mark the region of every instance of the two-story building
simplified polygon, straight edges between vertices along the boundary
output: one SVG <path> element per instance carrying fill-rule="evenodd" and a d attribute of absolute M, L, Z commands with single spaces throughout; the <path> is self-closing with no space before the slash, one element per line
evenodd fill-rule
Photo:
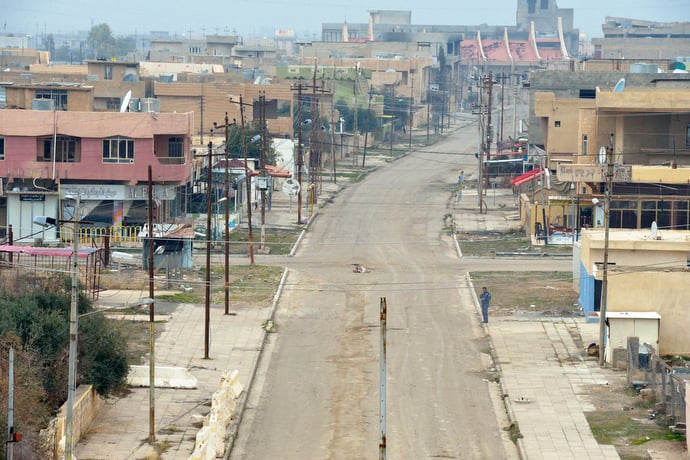
<path fill-rule="evenodd" d="M 682 74 L 658 77 L 654 73 L 641 76 L 649 81 L 648 86 L 627 87 L 623 78 L 605 87 L 596 86 L 592 91 L 581 91 L 580 98 L 558 97 L 552 92 L 537 92 L 534 96 L 535 115 L 539 121 L 539 130 L 543 135 L 545 155 L 541 160 L 552 174 L 551 189 L 543 192 L 547 200 L 534 196 L 523 198 L 522 210 L 531 208 L 531 229 L 542 214 L 539 206 L 546 206 L 547 223 L 542 223 L 545 229 L 554 223 L 577 231 L 583 227 L 604 227 L 605 170 L 609 155 L 613 168 L 609 221 L 610 228 L 650 228 L 653 221 L 662 229 L 690 229 L 690 92 L 690 79 Z"/>
<path fill-rule="evenodd" d="M 0 179 L 2 183 L 0 201 L 0 227 L 4 233 L 11 224 L 15 242 L 28 237 L 41 229 L 32 222 L 35 216 L 70 217 L 68 197 L 79 197 L 81 204 L 79 214 L 83 220 L 91 221 L 103 226 L 144 223 L 147 217 L 148 181 L 148 168 L 151 167 L 155 207 L 153 211 L 157 222 L 178 217 L 184 209 L 184 188 L 189 181 L 191 170 L 191 138 L 193 127 L 193 113 L 140 113 L 15 110 L 0 110 Z M 48 240 L 55 239 L 56 235 L 54 230 L 50 233 L 41 233 L 40 237 Z"/>

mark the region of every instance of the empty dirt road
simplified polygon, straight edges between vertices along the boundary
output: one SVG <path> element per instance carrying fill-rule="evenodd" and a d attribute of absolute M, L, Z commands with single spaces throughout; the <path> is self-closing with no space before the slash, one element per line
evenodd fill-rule
<path fill-rule="evenodd" d="M 290 274 L 276 316 L 277 331 L 271 339 L 249 399 L 238 437 L 230 459 L 376 459 L 379 454 L 379 308 L 382 297 L 388 303 L 387 380 L 387 455 L 392 459 L 452 458 L 510 458 L 514 456 L 503 427 L 502 408 L 491 395 L 497 388 L 485 380 L 490 364 L 487 342 L 479 326 L 471 292 L 466 288 L 452 241 L 443 228 L 443 217 L 448 211 L 448 189 L 461 169 L 471 175 L 475 131 L 468 126 L 426 152 L 415 152 L 374 172 L 361 183 L 349 185 L 315 220 L 295 257 L 289 261 Z M 360 264 L 364 273 L 354 272 L 352 264 Z"/>

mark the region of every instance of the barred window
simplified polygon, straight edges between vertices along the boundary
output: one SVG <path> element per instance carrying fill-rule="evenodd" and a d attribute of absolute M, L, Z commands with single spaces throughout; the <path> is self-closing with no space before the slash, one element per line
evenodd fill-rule
<path fill-rule="evenodd" d="M 180 158 L 184 156 L 184 146 L 182 137 L 170 137 L 168 145 L 168 156 L 173 157 Z"/>

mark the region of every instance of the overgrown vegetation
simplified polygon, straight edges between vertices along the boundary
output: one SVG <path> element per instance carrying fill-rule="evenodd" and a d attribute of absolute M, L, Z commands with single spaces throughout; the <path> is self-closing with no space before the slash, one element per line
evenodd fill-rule
<path fill-rule="evenodd" d="M 3 280 L 3 287 L 0 291 L 0 352 L 3 357 L 9 356 L 9 348 L 13 348 L 15 355 L 14 368 L 15 426 L 21 427 L 27 445 L 31 446 L 33 458 L 39 458 L 38 433 L 67 398 L 67 388 L 69 357 L 69 321 L 71 302 L 71 281 L 69 277 L 60 274 L 47 277 L 25 275 Z M 92 384 L 99 394 L 105 396 L 119 391 L 124 388 L 128 369 L 127 364 L 126 341 L 119 328 L 113 327 L 102 314 L 85 315 L 79 320 L 77 384 Z M 0 361 L 0 393 L 3 401 L 8 401 L 8 388 L 9 362 L 4 359 Z M 80 295 L 78 301 L 78 312 L 81 316 L 94 310 L 88 298 Z M 7 433 L 7 404 L 0 406 L 0 431 Z"/>

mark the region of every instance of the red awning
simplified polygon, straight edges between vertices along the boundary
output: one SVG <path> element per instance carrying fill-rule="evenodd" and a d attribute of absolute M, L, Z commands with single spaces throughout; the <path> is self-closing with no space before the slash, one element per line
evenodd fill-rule
<path fill-rule="evenodd" d="M 273 177 L 289 178 L 293 176 L 292 175 L 291 172 L 287 169 L 271 165 L 265 165 L 265 169 L 268 170 L 269 175 Z"/>
<path fill-rule="evenodd" d="M 541 176 L 543 173 L 543 168 L 536 168 L 510 180 L 510 184 L 517 187 L 536 178 Z"/>

